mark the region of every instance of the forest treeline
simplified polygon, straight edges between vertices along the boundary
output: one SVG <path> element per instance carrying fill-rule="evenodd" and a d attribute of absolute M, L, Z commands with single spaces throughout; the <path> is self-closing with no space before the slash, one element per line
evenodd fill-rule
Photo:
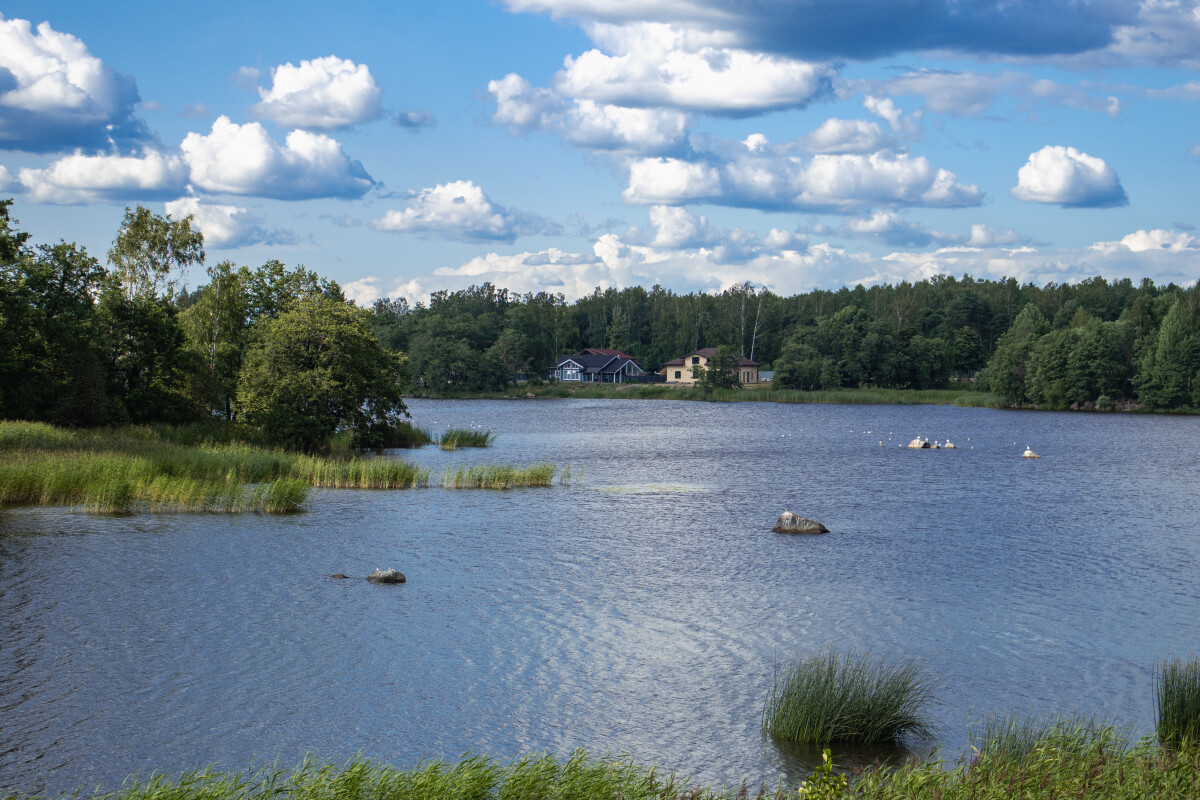
<path fill-rule="evenodd" d="M 361 447 L 386 442 L 405 411 L 402 393 L 460 395 L 501 390 L 522 374 L 534 380 L 550 372 L 559 356 L 590 346 L 624 349 L 648 371 L 701 347 L 721 347 L 775 370 L 774 386 L 791 389 L 870 387 L 929 389 L 970 378 L 1011 405 L 1052 408 L 1131 401 L 1153 409 L 1200 408 L 1200 288 L 1095 278 L 1072 284 L 1037 285 L 941 276 L 923 282 L 811 291 L 787 297 L 747 283 L 716 293 L 677 293 L 659 286 L 604 290 L 567 302 L 562 295 L 543 292 L 520 295 L 488 284 L 433 294 L 428 305 L 387 298 L 358 309 L 333 281 L 274 260 L 254 269 L 228 261 L 206 266 L 202 236 L 184 220 L 159 217 L 141 207 L 127 211 L 104 263 L 74 243 L 33 245 L 10 216 L 11 200 L 0 202 L 0 417 L 78 426 L 227 419 L 249 424 L 278 444 L 319 450 L 336 430 L 349 430 Z M 189 291 L 179 279 L 187 269 L 198 288 Z"/>

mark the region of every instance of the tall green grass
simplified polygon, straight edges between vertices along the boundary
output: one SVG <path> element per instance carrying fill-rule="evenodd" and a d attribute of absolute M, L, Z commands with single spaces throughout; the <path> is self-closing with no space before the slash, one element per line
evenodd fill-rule
<path fill-rule="evenodd" d="M 488 447 L 494 442 L 495 436 L 494 431 L 465 428 L 450 428 L 441 434 L 438 440 L 439 447 L 444 450 L 453 450 L 463 447 Z"/>
<path fill-rule="evenodd" d="M 447 468 L 442 474 L 438 484 L 443 488 L 462 489 L 501 489 L 542 487 L 551 486 L 557 469 L 554 464 L 540 463 L 522 467 L 507 465 L 481 465 L 471 466 L 461 465 L 456 468 Z"/>
<path fill-rule="evenodd" d="M 0 421 L 0 505 L 79 505 L 91 511 L 121 513 L 136 511 L 296 511 L 306 500 L 308 488 L 369 489 L 411 489 L 439 485 L 451 488 L 508 488 L 552 485 L 556 465 L 537 464 L 526 467 L 499 465 L 464 468 L 437 479 L 428 469 L 397 459 L 358 456 L 319 457 L 260 447 L 243 441 L 206 438 L 195 444 L 179 444 L 200 439 L 205 425 L 183 429 L 136 427 L 72 431 L 37 423 Z"/>
<path fill-rule="evenodd" d="M 564 760 L 545 754 L 529 756 L 505 763 L 480 756 L 467 756 L 454 763 L 428 759 L 411 769 L 401 769 L 359 758 L 340 765 L 308 758 L 293 770 L 266 769 L 248 773 L 207 770 L 184 773 L 176 778 L 157 773 L 147 778 L 131 778 L 117 791 L 91 793 L 92 800 L 744 800 L 751 797 L 773 800 L 796 797 L 781 787 L 749 794 L 744 787 L 716 790 L 690 787 L 673 773 L 660 774 L 656 769 L 615 757 L 592 758 L 579 749 Z"/>
<path fill-rule="evenodd" d="M 867 653 L 848 651 L 844 654 L 831 650 L 809 658 L 795 658 L 781 668 L 777 663 L 772 687 L 764 707 L 761 727 L 766 735 L 785 741 L 820 745 L 837 742 L 870 744 L 894 740 L 904 736 L 927 737 L 933 732 L 925 710 L 933 695 L 933 681 L 917 662 L 891 662 Z"/>
<path fill-rule="evenodd" d="M 980 725 L 969 731 L 971 746 L 977 758 L 1004 759 L 1020 764 L 1026 763 L 1029 759 L 1043 757 L 1047 752 L 1070 753 L 1082 758 L 1096 758 L 1121 755 L 1129 749 L 1131 742 L 1130 729 L 1112 724 L 1100 717 L 1062 716 L 1050 715 L 1022 718 L 1011 716 L 991 715 Z"/>
<path fill-rule="evenodd" d="M 1192 656 L 1185 660 L 1176 658 L 1156 663 L 1155 677 L 1156 731 L 1159 742 L 1165 747 L 1177 748 L 1187 745 L 1200 746 L 1200 659 Z"/>

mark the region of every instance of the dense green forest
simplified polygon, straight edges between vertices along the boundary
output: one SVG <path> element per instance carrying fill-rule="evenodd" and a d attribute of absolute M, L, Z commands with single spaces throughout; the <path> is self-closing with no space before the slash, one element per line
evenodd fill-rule
<path fill-rule="evenodd" d="M 558 356 L 589 346 L 621 348 L 652 372 L 665 361 L 702 347 L 721 347 L 775 369 L 774 387 L 793 389 L 867 387 L 929 389 L 968 379 L 1014 406 L 1061 407 L 1134 403 L 1150 409 L 1200 408 L 1200 289 L 1094 278 L 1075 284 L 1033 284 L 943 276 L 917 283 L 821 290 L 785 297 L 745 283 L 718 294 L 679 294 L 661 287 L 599 290 L 570 303 L 556 293 L 514 294 L 489 284 L 433 295 L 428 305 L 384 298 L 367 310 L 347 301 L 338 285 L 301 266 L 290 268 L 275 260 L 253 269 L 226 261 L 206 266 L 202 236 L 184 220 L 159 217 L 141 207 L 127 211 L 104 264 L 74 243 L 33 244 L 10 215 L 11 200 L 0 205 L 0 417 L 76 426 L 227 419 L 246 423 L 279 444 L 318 450 L 335 430 L 351 431 L 361 447 L 383 443 L 405 411 L 401 393 L 460 394 L 501 391 L 521 374 L 536 380 L 550 372 Z M 189 268 L 196 290 L 187 290 L 180 278 Z"/>

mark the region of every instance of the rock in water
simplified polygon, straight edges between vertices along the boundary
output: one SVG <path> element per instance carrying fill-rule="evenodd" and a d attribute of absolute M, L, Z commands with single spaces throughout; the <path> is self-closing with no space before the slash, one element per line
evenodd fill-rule
<path fill-rule="evenodd" d="M 406 582 L 406 578 L 404 574 L 392 568 L 386 569 L 378 569 L 370 574 L 366 579 L 372 583 L 393 584 Z"/>
<path fill-rule="evenodd" d="M 1035 453 L 1032 449 L 1027 446 L 1026 450 L 1023 452 L 1022 457 L 1029 459 L 1037 459 L 1042 457 Z"/>
<path fill-rule="evenodd" d="M 345 574 L 341 573 L 336 573 L 328 576 L 335 579 L 346 579 L 349 577 Z"/>
<path fill-rule="evenodd" d="M 820 522 L 800 516 L 789 511 L 784 511 L 772 531 L 782 533 L 822 534 L 830 530 Z"/>

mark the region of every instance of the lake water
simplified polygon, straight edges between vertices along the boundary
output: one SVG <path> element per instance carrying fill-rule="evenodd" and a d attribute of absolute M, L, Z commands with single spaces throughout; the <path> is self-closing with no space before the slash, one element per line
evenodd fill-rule
<path fill-rule="evenodd" d="M 463 463 L 555 461 L 583 478 L 572 486 L 510 491 L 319 491 L 301 516 L 152 515 L 107 517 L 53 508 L 0 511 L 0 789 L 47 792 L 116 785 L 132 772 L 297 763 L 307 752 L 340 760 L 358 753 L 401 766 L 472 751 L 504 758 L 537 750 L 625 753 L 708 781 L 801 779 L 811 754 L 780 749 L 759 734 L 760 713 L 776 660 L 835 646 L 922 660 L 940 680 L 934 712 L 944 753 L 966 747 L 968 722 L 995 712 L 1104 712 L 1147 733 L 1153 723 L 1152 675 L 1156 659 L 1200 651 L 1200 418 L 1024 412 L 939 407 L 718 404 L 662 401 L 413 401 L 415 420 L 431 428 L 474 425 L 497 431 L 493 448 L 449 453 L 433 448 L 396 453 L 436 468 Z M 784 508 L 824 521 L 832 534 L 795 538 L 768 531 Z M 408 574 L 401 587 L 329 579 L 331 572 L 360 576 L 387 565 Z M 955 441 L 957 450 L 911 451 L 897 446 L 918 435 Z M 1026 444 L 1044 458 L 1021 459 Z"/>

